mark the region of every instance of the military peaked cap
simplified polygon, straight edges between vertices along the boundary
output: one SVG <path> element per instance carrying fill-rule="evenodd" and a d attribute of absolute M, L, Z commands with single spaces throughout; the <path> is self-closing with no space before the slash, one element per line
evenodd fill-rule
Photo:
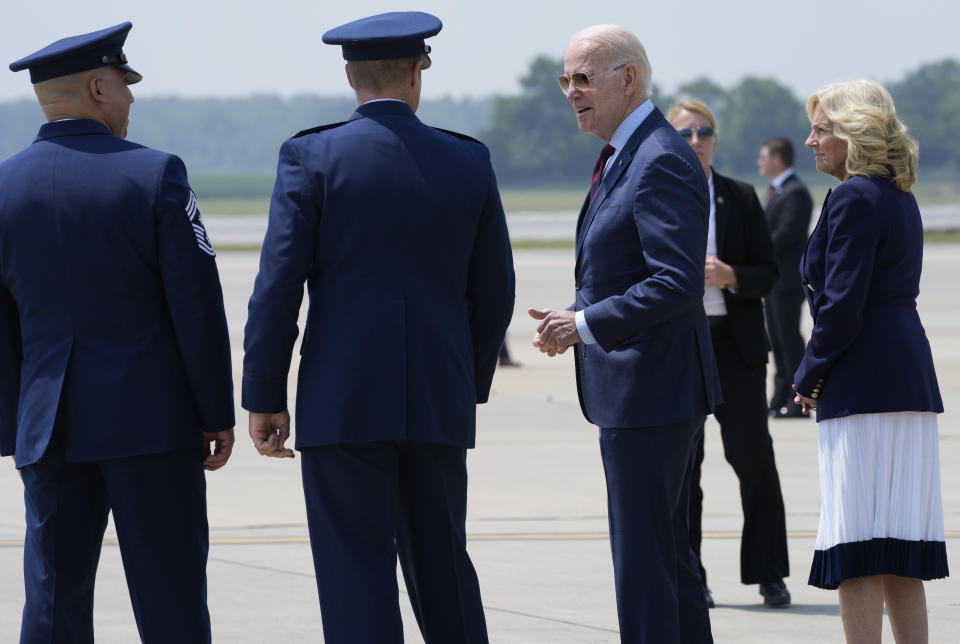
<path fill-rule="evenodd" d="M 442 21 L 435 16 L 422 12 L 389 12 L 356 20 L 327 31 L 322 37 L 323 43 L 342 46 L 343 58 L 348 61 L 380 60 L 420 56 L 424 58 L 422 69 L 430 67 L 429 54 L 432 48 L 424 43 L 424 39 L 437 34 L 442 28 Z"/>
<path fill-rule="evenodd" d="M 90 33 L 64 38 L 53 43 L 36 52 L 10 64 L 9 68 L 14 72 L 29 69 L 32 84 L 36 84 L 50 79 L 68 75 L 107 65 L 112 65 L 124 71 L 127 83 L 132 84 L 142 80 L 142 75 L 133 70 L 127 63 L 127 58 L 121 49 L 133 24 L 125 22 L 118 25 Z"/>

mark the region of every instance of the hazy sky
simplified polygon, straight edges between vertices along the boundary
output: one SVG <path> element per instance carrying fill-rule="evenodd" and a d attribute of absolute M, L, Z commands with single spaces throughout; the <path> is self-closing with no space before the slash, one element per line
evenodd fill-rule
<path fill-rule="evenodd" d="M 655 82 L 668 91 L 703 74 L 727 87 L 747 74 L 777 77 L 801 98 L 827 82 L 868 75 L 882 82 L 896 80 L 921 64 L 950 56 L 960 58 L 960 4 L 954 0 L 849 0 L 786 2 L 776 0 L 650 1 L 495 0 L 402 2 L 295 0 L 166 0 L 26 1 L 4 0 L 0 30 L 0 60 L 5 65 L 62 37 L 88 32 L 129 20 L 134 24 L 125 48 L 132 66 L 146 78 L 134 88 L 136 95 L 239 96 L 255 93 L 348 94 L 340 49 L 322 44 L 320 37 L 327 29 L 360 17 L 392 10 L 421 10 L 439 15 L 445 26 L 430 42 L 434 66 L 424 74 L 425 98 L 517 92 L 519 79 L 535 55 L 561 56 L 573 32 L 595 23 L 618 23 L 634 31 L 644 43 L 652 64 Z M 16 73 L 0 69 L 0 101 L 33 96 L 27 72 Z"/>

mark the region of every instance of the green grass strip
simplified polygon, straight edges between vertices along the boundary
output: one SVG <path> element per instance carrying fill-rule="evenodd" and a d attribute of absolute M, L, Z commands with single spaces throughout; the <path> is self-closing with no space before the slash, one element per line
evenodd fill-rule
<path fill-rule="evenodd" d="M 942 244 L 951 244 L 960 243 L 960 230 L 948 230 L 946 231 L 930 231 L 924 233 L 924 241 L 927 243 Z"/>

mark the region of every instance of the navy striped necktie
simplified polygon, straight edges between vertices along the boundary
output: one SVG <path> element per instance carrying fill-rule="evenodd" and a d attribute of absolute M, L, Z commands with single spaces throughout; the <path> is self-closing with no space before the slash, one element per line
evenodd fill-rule
<path fill-rule="evenodd" d="M 589 196 L 589 201 L 592 201 L 600 185 L 602 179 L 604 166 L 611 156 L 615 153 L 616 149 L 608 143 L 603 148 L 598 158 L 595 168 L 591 184 Z"/>

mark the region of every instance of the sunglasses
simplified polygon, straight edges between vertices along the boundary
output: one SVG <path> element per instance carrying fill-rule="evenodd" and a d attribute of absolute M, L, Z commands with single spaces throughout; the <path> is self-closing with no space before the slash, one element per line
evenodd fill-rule
<path fill-rule="evenodd" d="M 591 87 L 590 81 L 625 67 L 629 63 L 623 63 L 611 69 L 601 73 L 590 76 L 583 72 L 578 72 L 568 75 L 565 74 L 558 77 L 558 85 L 565 94 L 568 90 L 571 83 L 575 89 L 581 90 L 585 90 Z"/>
<path fill-rule="evenodd" d="M 699 139 L 711 138 L 715 133 L 714 128 L 710 126 L 702 126 L 695 129 L 687 128 L 676 130 L 684 139 L 689 140 L 692 138 L 694 133 L 696 133 Z"/>

